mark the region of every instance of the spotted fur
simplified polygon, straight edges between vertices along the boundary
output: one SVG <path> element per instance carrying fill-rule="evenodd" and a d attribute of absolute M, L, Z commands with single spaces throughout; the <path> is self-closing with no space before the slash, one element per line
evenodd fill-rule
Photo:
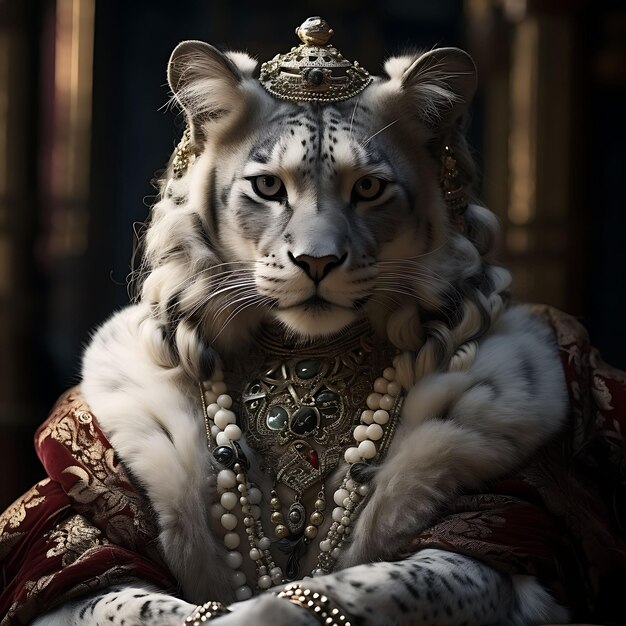
<path fill-rule="evenodd" d="M 152 586 L 139 582 L 133 585 L 112 587 L 107 590 L 73 602 L 69 602 L 61 608 L 34 620 L 33 626 L 79 626 L 107 624 L 109 626 L 138 626 L 142 624 L 150 624 L 154 626 L 180 626 L 184 620 L 196 606 L 160 592 Z"/>
<path fill-rule="evenodd" d="M 553 603 L 545 591 L 528 577 L 521 576 L 507 577 L 468 557 L 436 549 L 425 549 L 405 561 L 390 563 L 382 562 L 358 566 L 342 572 L 303 582 L 303 586 L 333 598 L 354 624 L 361 626 L 403 626 L 415 624 L 422 626 L 484 626 L 488 624 L 503 626 L 524 626 L 528 624 L 565 623 L 568 612 Z M 133 586 L 125 588 L 115 588 L 68 605 L 33 622 L 33 626 L 76 626 L 108 624 L 112 626 L 131 626 L 137 624 L 152 624 L 156 626 L 180 626 L 184 617 L 192 613 L 195 607 L 183 601 L 154 591 L 148 586 Z M 211 620 L 217 626 L 239 626 L 243 624 L 282 626 L 316 626 L 320 622 L 310 613 L 269 592 L 260 597 L 231 605 L 232 614 Z"/>
<path fill-rule="evenodd" d="M 391 60 L 381 76 L 357 98 L 326 105 L 286 103 L 270 97 L 252 76 L 255 63 L 243 54 L 224 54 L 201 42 L 185 42 L 174 51 L 169 68 L 170 86 L 189 123 L 195 160 L 180 179 L 169 165 L 145 235 L 143 262 L 134 275 L 137 300 L 102 326 L 87 349 L 83 365 L 82 391 L 119 456 L 148 497 L 157 516 L 162 556 L 179 583 L 183 601 L 151 590 L 143 604 L 133 601 L 134 586 L 66 605 L 36 624 L 177 623 L 183 608 L 209 600 L 233 601 L 218 525 L 208 513 L 217 496 L 204 440 L 202 412 L 196 394 L 197 381 L 210 378 L 218 359 L 244 358 L 251 336 L 263 321 L 274 321 L 301 341 L 320 341 L 364 317 L 399 350 L 395 369 L 407 395 L 400 426 L 384 463 L 370 471 L 373 489 L 335 574 L 306 582 L 341 601 L 359 624 L 495 624 L 528 625 L 566 622 L 567 614 L 532 577 L 510 578 L 465 557 L 426 549 L 403 562 L 391 562 L 393 547 L 435 521 L 454 495 L 511 472 L 560 429 L 567 409 L 564 382 L 551 332 L 522 307 L 507 309 L 508 273 L 491 262 L 498 225 L 489 210 L 470 202 L 459 229 L 445 205 L 440 186 L 441 154 L 446 144 L 454 145 L 460 180 L 471 194 L 473 168 L 464 137 L 463 117 L 475 87 L 475 68 L 468 55 L 450 48 Z M 224 624 L 314 624 L 311 615 L 282 600 L 263 595 L 233 607 L 233 614 L 215 621 Z M 354 191 L 362 178 L 385 183 L 372 201 Z M 125 598 L 114 616 L 105 613 L 114 595 Z M 279 197 L 259 193 L 258 182 L 280 191 Z"/>

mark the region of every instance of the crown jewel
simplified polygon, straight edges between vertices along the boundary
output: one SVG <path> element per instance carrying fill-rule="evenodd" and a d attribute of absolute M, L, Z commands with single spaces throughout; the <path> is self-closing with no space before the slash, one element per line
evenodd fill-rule
<path fill-rule="evenodd" d="M 328 43 L 334 32 L 325 20 L 319 17 L 310 17 L 297 28 L 296 33 L 303 43 L 284 54 L 278 54 L 271 60 L 261 66 L 260 81 L 267 91 L 278 98 L 295 102 L 335 102 L 348 99 L 359 93 L 369 85 L 372 79 L 367 71 L 356 61 L 352 63 L 343 57 L 339 51 Z"/>

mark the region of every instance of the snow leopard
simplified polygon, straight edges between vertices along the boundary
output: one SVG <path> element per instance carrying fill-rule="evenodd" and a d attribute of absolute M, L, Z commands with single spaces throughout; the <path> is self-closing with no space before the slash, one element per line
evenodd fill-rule
<path fill-rule="evenodd" d="M 513 471 L 561 429 L 567 412 L 565 384 L 552 332 L 526 308 L 509 304 L 510 274 L 492 261 L 498 233 L 497 219 L 472 196 L 476 173 L 466 138 L 467 111 L 476 88 L 476 68 L 469 54 L 451 47 L 390 58 L 379 75 L 357 96 L 334 102 L 295 102 L 274 97 L 258 82 L 255 61 L 243 52 L 223 52 L 201 41 L 186 41 L 173 51 L 167 71 L 174 103 L 183 110 L 188 130 L 186 149 L 173 152 L 142 240 L 143 257 L 133 276 L 137 297 L 98 329 L 83 356 L 81 391 L 119 458 L 154 509 L 162 558 L 180 585 L 176 595 L 140 579 L 67 602 L 34 620 L 33 625 L 180 625 L 202 602 L 222 601 L 231 611 L 211 619 L 218 625 L 312 625 L 320 623 L 315 613 L 277 594 L 287 582 L 275 579 L 270 590 L 255 589 L 251 599 L 235 595 L 219 527 L 211 512 L 220 503 L 215 487 L 216 466 L 208 451 L 198 385 L 234 361 L 244 364 L 260 327 L 270 323 L 298 345 L 324 345 L 363 321 L 393 349 L 396 380 L 405 395 L 397 428 L 383 461 L 367 468 L 370 491 L 333 572 L 310 578 L 313 561 L 306 555 L 297 583 L 336 601 L 351 623 L 371 626 L 420 624 L 424 626 L 568 623 L 568 613 L 534 577 L 504 574 L 473 558 L 439 548 L 426 548 L 398 561 L 393 549 L 437 520 L 454 496 L 479 490 L 483 484 Z M 442 183 L 442 160 L 453 155 L 455 180 L 468 197 L 461 211 L 449 206 Z M 327 479 L 332 499 L 343 465 Z M 272 497 L 264 487 L 262 507 Z M 252 456 L 243 431 L 241 445 Z"/>

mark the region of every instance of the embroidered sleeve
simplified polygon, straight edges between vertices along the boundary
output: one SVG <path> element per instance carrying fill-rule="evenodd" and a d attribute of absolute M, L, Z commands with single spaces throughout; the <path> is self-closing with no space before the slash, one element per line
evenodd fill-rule
<path fill-rule="evenodd" d="M 0 518 L 0 573 L 3 591 L 0 595 L 1 625 L 28 623 L 37 615 L 69 599 L 120 582 L 140 579 L 151 582 L 166 590 L 175 586 L 156 549 L 155 533 L 148 507 L 133 486 L 95 420 L 75 391 L 70 391 L 61 398 L 48 421 L 40 428 L 36 436 L 37 451 L 49 475 L 14 503 Z"/>

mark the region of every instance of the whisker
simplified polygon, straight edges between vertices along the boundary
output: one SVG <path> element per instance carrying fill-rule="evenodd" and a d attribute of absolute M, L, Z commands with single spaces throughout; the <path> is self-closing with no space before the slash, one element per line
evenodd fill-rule
<path fill-rule="evenodd" d="M 214 321 L 223 313 L 230 308 L 238 304 L 238 303 L 252 299 L 259 298 L 258 292 L 247 291 L 237 295 L 240 297 L 233 299 L 229 300 L 221 305 L 213 314 Z"/>
<path fill-rule="evenodd" d="M 350 121 L 349 134 L 350 139 L 352 138 L 353 124 L 355 115 L 359 104 L 360 99 L 360 95 L 356 100 L 352 112 Z"/>
<path fill-rule="evenodd" d="M 208 303 L 211 299 L 220 295 L 223 293 L 247 286 L 251 287 L 255 284 L 251 281 L 239 280 L 217 290 L 208 292 L 200 301 L 193 305 L 189 312 L 191 314 L 196 312 L 200 308 Z M 166 314 L 184 302 L 185 298 L 183 293 L 183 297 L 177 302 L 165 308 L 162 312 Z"/>
<path fill-rule="evenodd" d="M 437 275 L 425 273 L 406 271 L 392 271 L 388 270 L 380 273 L 376 278 L 376 280 L 387 279 L 408 279 L 412 280 L 427 279 L 445 283 L 450 282 Z"/>
<path fill-rule="evenodd" d="M 385 126 L 372 135 L 362 142 L 360 143 L 361 147 L 365 147 L 373 138 L 399 121 L 400 120 L 396 119 Z"/>
<path fill-rule="evenodd" d="M 238 296 L 247 295 L 256 296 L 258 294 L 255 288 L 243 285 L 241 286 L 234 286 L 221 290 L 221 293 L 226 293 L 227 291 L 236 292 L 230 295 Z M 194 308 L 191 314 L 195 313 L 206 306 L 213 298 L 221 294 L 209 294 L 194 306 Z M 232 303 L 233 299 L 229 297 L 215 309 L 218 312 L 227 307 Z M 214 316 L 218 314 L 215 312 Z"/>
<path fill-rule="evenodd" d="M 375 287 L 374 292 L 386 292 L 395 294 L 417 300 L 421 302 L 424 302 L 432 306 L 433 308 L 438 309 L 441 307 L 441 303 L 434 300 L 428 296 L 424 294 L 419 294 L 415 292 L 402 289 L 395 288 Z"/>
<path fill-rule="evenodd" d="M 432 249 L 414 256 L 408 257 L 403 257 L 384 259 L 374 262 L 377 264 L 389 262 L 404 261 L 411 261 L 425 257 L 433 254 L 445 248 L 447 244 L 445 242 L 440 245 Z"/>
<path fill-rule="evenodd" d="M 271 300 L 263 297 L 255 302 L 244 303 L 244 304 L 239 306 L 234 312 L 230 314 L 228 318 L 226 319 L 218 333 L 215 336 L 215 341 L 220 336 L 227 326 L 235 317 L 241 313 L 247 308 L 254 306 L 262 306 L 267 301 L 271 302 Z"/>
<path fill-rule="evenodd" d="M 408 284 L 414 287 L 430 287 L 439 291 L 452 286 L 449 282 L 436 277 L 395 274 L 393 275 L 383 276 L 379 276 L 375 283 L 379 284 L 392 285 L 402 284 L 406 286 Z"/>
<path fill-rule="evenodd" d="M 171 289 L 171 291 L 177 291 L 181 289 L 185 283 L 193 281 L 198 279 L 204 274 L 211 271 L 212 267 L 208 267 L 187 276 L 181 280 L 175 285 Z M 226 277 L 232 272 L 239 272 L 244 273 L 249 270 L 239 269 L 228 272 L 221 272 L 214 276 L 203 276 L 202 278 L 218 278 Z"/>
<path fill-rule="evenodd" d="M 374 303 L 379 304 L 384 307 L 390 311 L 391 311 L 395 308 L 389 303 L 382 299 L 385 298 L 390 299 L 395 304 L 394 299 L 389 296 L 384 295 L 386 294 L 375 294 L 370 298 L 370 302 Z M 378 295 L 381 297 L 376 296 Z"/>

